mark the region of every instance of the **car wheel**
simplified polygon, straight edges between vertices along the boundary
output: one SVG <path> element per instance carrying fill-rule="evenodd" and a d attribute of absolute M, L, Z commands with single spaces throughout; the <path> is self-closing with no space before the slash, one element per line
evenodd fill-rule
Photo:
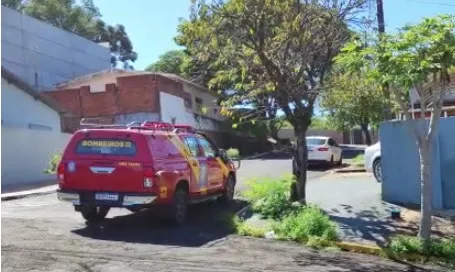
<path fill-rule="evenodd" d="M 110 209 L 110 207 L 100 206 L 96 206 L 94 207 L 86 207 L 81 210 L 81 213 L 84 219 L 91 223 L 103 220 L 107 215 Z"/>
<path fill-rule="evenodd" d="M 233 176 L 231 175 L 229 175 L 227 179 L 225 189 L 224 189 L 222 194 L 218 199 L 219 202 L 227 205 L 232 203 L 234 197 L 235 189 L 235 180 Z"/>
<path fill-rule="evenodd" d="M 171 217 L 172 223 L 176 225 L 180 225 L 184 223 L 185 222 L 187 217 L 188 203 L 188 191 L 183 187 L 177 187 L 177 188 L 174 194 L 171 206 Z"/>
<path fill-rule="evenodd" d="M 328 167 L 330 168 L 334 166 L 334 159 L 333 155 L 332 155 L 329 162 L 328 163 Z"/>
<path fill-rule="evenodd" d="M 374 176 L 377 181 L 378 182 L 382 182 L 382 168 L 381 159 L 379 158 L 375 160 L 373 164 L 373 172 Z"/>
<path fill-rule="evenodd" d="M 340 155 L 340 158 L 338 162 L 337 161 L 337 166 L 342 166 L 343 162 L 342 163 L 342 158 Z"/>

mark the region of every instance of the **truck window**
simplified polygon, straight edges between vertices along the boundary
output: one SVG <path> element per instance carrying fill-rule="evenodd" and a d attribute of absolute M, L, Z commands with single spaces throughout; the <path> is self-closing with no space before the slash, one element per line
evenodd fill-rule
<path fill-rule="evenodd" d="M 113 155 L 128 156 L 132 156 L 136 155 L 137 150 L 134 142 L 126 140 L 110 139 L 85 139 L 78 142 L 75 153 L 83 155 Z"/>

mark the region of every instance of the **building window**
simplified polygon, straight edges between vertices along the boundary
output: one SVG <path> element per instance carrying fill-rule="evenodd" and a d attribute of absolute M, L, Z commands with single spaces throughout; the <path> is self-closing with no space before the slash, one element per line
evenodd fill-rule
<path fill-rule="evenodd" d="M 203 100 L 201 98 L 197 97 L 195 97 L 196 109 L 195 108 L 196 112 L 202 113 L 203 104 Z"/>

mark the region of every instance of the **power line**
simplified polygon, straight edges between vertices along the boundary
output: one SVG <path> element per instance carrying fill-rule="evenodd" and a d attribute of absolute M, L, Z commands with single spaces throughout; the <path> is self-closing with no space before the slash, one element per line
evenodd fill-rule
<path fill-rule="evenodd" d="M 446 6 L 455 7 L 455 4 L 433 2 L 422 1 L 418 0 L 406 0 L 407 2 L 411 2 L 423 4 L 429 4 L 442 6 Z"/>

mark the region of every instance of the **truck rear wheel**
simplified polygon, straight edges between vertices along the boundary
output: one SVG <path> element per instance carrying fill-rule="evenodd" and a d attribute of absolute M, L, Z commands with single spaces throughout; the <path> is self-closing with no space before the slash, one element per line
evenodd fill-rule
<path fill-rule="evenodd" d="M 183 224 L 186 220 L 187 216 L 188 204 L 188 192 L 185 187 L 181 186 L 178 186 L 174 194 L 171 206 L 171 211 L 170 218 L 173 224 L 178 225 L 179 225 Z"/>
<path fill-rule="evenodd" d="M 95 206 L 91 207 L 83 207 L 80 211 L 84 219 L 88 221 L 89 222 L 95 222 L 103 220 L 107 215 L 110 209 L 110 207 L 100 206 Z"/>

